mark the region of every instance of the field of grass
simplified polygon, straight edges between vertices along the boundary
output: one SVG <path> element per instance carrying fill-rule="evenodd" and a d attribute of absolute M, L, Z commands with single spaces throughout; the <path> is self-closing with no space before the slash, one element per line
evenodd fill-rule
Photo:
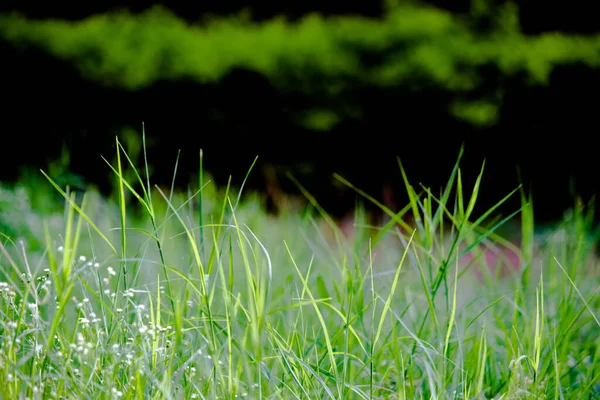
<path fill-rule="evenodd" d="M 410 185 L 410 176 L 404 179 L 412 200 L 398 213 L 382 207 L 390 222 L 370 227 L 361 208 L 357 208 L 354 235 L 345 238 L 308 192 L 311 207 L 301 212 L 289 210 L 276 217 L 265 214 L 257 196 L 228 188 L 215 188 L 202 169 L 186 194 L 154 186 L 147 178 L 145 165 L 134 166 L 121 146 L 115 162 L 106 169 L 115 176 L 116 197 L 104 198 L 95 193 L 70 193 L 42 171 L 39 183 L 0 190 L 0 294 L 0 399 L 60 399 L 435 399 L 591 399 L 600 397 L 600 280 L 590 213 L 577 206 L 561 225 L 540 233 L 534 223 L 534 205 L 517 189 L 510 196 L 522 196 L 522 208 L 513 215 L 496 217 L 495 208 L 482 218 L 471 218 L 480 183 L 485 181 L 484 167 L 473 191 L 465 194 L 458 163 L 441 194 Z M 503 225 L 517 215 L 520 221 L 519 270 L 513 274 L 493 275 L 494 269 L 480 264 L 483 247 L 502 252 L 512 244 L 498 235 Z M 49 190 L 62 195 L 65 209 L 58 212 L 46 203 Z M 411 215 L 415 225 L 406 226 L 404 214 Z M 369 195 L 353 187 L 369 202 Z M 325 234 L 327 224 L 334 235 Z"/>

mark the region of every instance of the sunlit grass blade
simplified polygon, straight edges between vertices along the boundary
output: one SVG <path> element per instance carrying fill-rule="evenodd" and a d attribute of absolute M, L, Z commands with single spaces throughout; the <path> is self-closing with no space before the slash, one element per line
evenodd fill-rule
<path fill-rule="evenodd" d="M 126 223 L 127 210 L 124 186 L 124 180 L 122 170 L 120 144 L 118 138 L 116 138 L 117 156 L 117 167 L 119 174 L 118 188 L 119 200 L 121 235 L 121 270 L 123 274 L 123 285 L 125 291 L 128 287 L 128 275 L 126 259 L 127 257 L 127 246 Z"/>
<path fill-rule="evenodd" d="M 70 198 L 56 183 L 52 178 L 50 178 L 42 169 L 41 172 L 46 178 L 67 201 L 69 205 L 75 209 L 106 243 L 114 253 L 116 255 L 120 254 L 119 253 L 110 241 L 103 233 L 91 220 L 82 210 L 75 202 L 74 199 Z"/>
<path fill-rule="evenodd" d="M 451 312 L 448 321 L 446 334 L 444 342 L 444 346 L 443 355 L 446 359 L 448 355 L 448 351 L 450 343 L 450 338 L 455 322 L 456 311 L 457 303 L 456 294 L 457 296 L 458 278 L 458 262 L 455 269 L 454 285 Z M 444 364 L 446 367 L 447 363 Z"/>
<path fill-rule="evenodd" d="M 569 275 L 565 269 L 556 257 L 554 257 L 554 259 L 565 275 L 569 281 L 571 285 L 578 295 L 584 304 L 590 314 L 593 318 L 596 324 L 600 327 L 600 321 L 596 315 L 593 309 L 588 303 L 577 286 Z"/>
<path fill-rule="evenodd" d="M 406 206 L 402 211 L 396 213 L 391 210 L 386 206 L 364 191 L 358 188 L 352 184 L 347 180 L 338 174 L 334 174 L 334 178 L 335 178 L 345 185 L 352 189 L 365 198 L 371 202 L 384 212 L 392 219 L 391 224 L 398 224 L 407 231 L 411 231 L 412 229 L 402 218 L 405 212 L 410 209 L 411 205 Z M 385 228 L 382 230 L 386 230 Z"/>
<path fill-rule="evenodd" d="M 199 233 L 201 253 L 202 259 L 205 260 L 204 239 L 204 235 L 203 218 L 204 214 L 203 205 L 203 194 L 202 189 L 204 186 L 204 179 L 203 156 L 203 151 L 204 150 L 200 149 L 199 154 L 199 179 L 198 188 L 199 186 L 198 213 Z"/>
<path fill-rule="evenodd" d="M 393 280 L 392 285 L 383 309 L 381 314 L 374 339 L 374 343 L 377 343 L 381 335 L 387 314 L 391 306 L 391 303 L 397 287 L 399 281 L 400 273 L 406 257 L 410 249 L 412 241 L 414 237 L 414 231 L 404 249 L 402 257 L 398 266 Z"/>
<path fill-rule="evenodd" d="M 323 332 L 324 338 L 326 344 L 327 354 L 330 364 L 330 371 L 334 377 L 337 386 L 338 394 L 341 395 L 341 388 L 339 385 L 340 380 L 339 378 L 338 371 L 328 327 L 310 288 L 306 279 L 302 274 L 296 263 L 287 243 L 284 242 L 288 255 L 302 283 L 303 290 L 309 297 L 314 309 Z M 312 258 L 311 263 L 312 265 Z"/>

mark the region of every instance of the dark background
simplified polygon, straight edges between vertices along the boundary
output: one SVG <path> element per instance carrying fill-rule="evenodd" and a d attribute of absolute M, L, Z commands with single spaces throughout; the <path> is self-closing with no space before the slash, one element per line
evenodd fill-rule
<path fill-rule="evenodd" d="M 192 2 L 185 1 L 155 2 L 144 0 L 129 1 L 125 7 L 120 1 L 92 1 L 75 3 L 67 2 L 43 2 L 20 0 L 4 0 L 0 5 L 0 12 L 6 13 L 14 11 L 18 11 L 32 18 L 41 19 L 55 18 L 71 20 L 83 19 L 92 15 L 123 9 L 127 9 L 133 12 L 141 12 L 150 8 L 156 4 L 164 5 L 176 13 L 179 17 L 191 22 L 197 21 L 207 14 L 213 14 L 225 16 L 235 14 L 244 9 L 250 10 L 254 20 L 264 20 L 280 15 L 284 15 L 293 20 L 314 12 L 324 15 L 360 15 L 379 18 L 385 11 L 385 2 L 377 0 L 367 2 L 332 0 L 325 2 L 314 0 L 291 0 L 283 3 L 277 2 L 240 0 Z M 567 33 L 590 34 L 598 33 L 600 26 L 594 12 L 596 8 L 593 2 L 581 0 L 567 2 L 562 1 L 523 0 L 514 3 L 519 7 L 519 22 L 523 32 L 527 34 L 535 34 L 558 31 Z M 429 0 L 427 3 L 458 14 L 468 14 L 477 2 L 466 0 Z M 491 5 L 498 5 L 508 2 L 501 0 L 482 2 Z"/>
<path fill-rule="evenodd" d="M 552 68 L 546 85 L 530 85 L 523 74 L 506 75 L 493 65 L 482 66 L 479 72 L 484 79 L 474 95 L 485 95 L 501 87 L 504 94 L 496 123 L 480 127 L 458 118 L 447 110 L 456 94 L 443 88 L 425 85 L 416 91 L 405 85 L 373 86 L 359 82 L 347 86 L 340 97 L 361 109 L 360 117 L 343 119 L 326 132 L 298 124 L 296 116 L 330 100 L 317 91 L 309 95 L 300 91 L 283 91 L 267 77 L 251 69 L 233 68 L 216 82 L 203 83 L 189 79 L 157 80 L 147 87 L 131 90 L 103 84 L 84 77 L 71 62 L 59 59 L 40 46 L 1 38 L 0 43 L 2 102 L 0 127 L 3 133 L 1 181 L 12 182 L 28 167 L 42 168 L 60 156 L 63 147 L 69 150 L 69 169 L 108 193 L 110 189 L 108 169 L 99 155 L 114 156 L 114 137 L 126 126 L 139 132 L 143 121 L 149 141 L 149 157 L 154 167 L 153 182 L 167 184 L 171 179 L 177 151 L 182 149 L 179 171 L 197 171 L 199 149 L 204 148 L 205 166 L 219 184 L 225 184 L 230 174 L 239 185 L 255 156 L 259 156 L 258 168 L 250 177 L 249 187 L 266 192 L 268 166 L 275 168 L 282 190 L 297 194 L 297 189 L 284 175 L 289 170 L 334 214 L 340 216 L 354 205 L 355 195 L 334 185 L 331 175 L 335 172 L 380 199 L 384 184 L 393 187 L 399 205 L 405 204 L 403 185 L 396 158 L 400 157 L 411 181 L 437 189 L 444 185 L 460 149 L 464 144 L 463 180 L 473 182 L 485 158 L 486 167 L 478 213 L 497 202 L 520 183 L 518 170 L 527 190 L 532 190 L 538 221 L 557 220 L 573 202 L 571 187 L 585 200 L 590 200 L 599 188 L 596 139 L 600 70 L 580 61 Z M 386 12 L 383 2 L 307 1 L 279 3 L 241 1 L 215 2 L 173 2 L 163 5 L 188 22 L 196 22 L 209 15 L 228 16 L 246 8 L 256 22 L 284 15 L 294 21 L 308 14 L 361 16 L 378 19 Z M 588 36 L 599 34 L 600 28 L 592 2 L 518 1 L 518 23 L 523 34 L 533 37 L 547 32 Z M 96 14 L 123 9 L 117 2 L 51 3 L 4 1 L 0 13 L 18 12 L 29 18 L 80 20 Z M 483 11 L 470 1 L 429 1 L 433 5 L 470 20 L 474 32 L 486 32 L 494 27 L 494 10 L 505 2 L 488 2 Z M 157 3 L 131 1 L 127 9 L 135 13 L 145 11 Z M 508 213 L 520 206 L 517 196 L 500 211 Z M 189 184 L 190 173 L 180 172 L 178 184 Z M 312 84 L 320 85 L 318 76 Z"/>

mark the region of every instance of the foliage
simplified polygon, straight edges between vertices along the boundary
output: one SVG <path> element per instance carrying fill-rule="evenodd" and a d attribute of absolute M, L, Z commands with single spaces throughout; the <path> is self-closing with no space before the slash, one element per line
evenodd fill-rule
<path fill-rule="evenodd" d="M 391 8 L 382 20 L 344 16 L 325 18 L 315 13 L 291 24 L 282 17 L 259 23 L 253 23 L 244 18 L 210 19 L 198 24 L 187 24 L 161 7 L 136 15 L 125 12 L 95 15 L 84 20 L 72 22 L 57 20 L 29 20 L 17 14 L 8 14 L 0 17 L 0 38 L 14 45 L 39 47 L 59 58 L 74 64 L 83 75 L 102 84 L 132 90 L 138 90 L 160 80 L 176 80 L 190 78 L 203 83 L 217 82 L 234 68 L 246 68 L 263 74 L 282 91 L 321 92 L 334 98 L 351 85 L 373 85 L 379 87 L 404 86 L 413 90 L 430 87 L 454 93 L 457 101 L 449 107 L 451 112 L 476 124 L 494 123 L 496 109 L 502 97 L 502 92 L 487 94 L 484 99 L 467 99 L 466 95 L 477 91 L 484 81 L 481 68 L 492 65 L 507 77 L 522 73 L 534 84 L 545 84 L 555 66 L 582 63 L 595 68 L 600 64 L 600 36 L 574 36 L 551 33 L 530 37 L 520 34 L 513 9 L 507 6 L 498 13 L 492 31 L 477 31 L 470 22 L 435 8 L 415 5 L 404 5 Z"/>

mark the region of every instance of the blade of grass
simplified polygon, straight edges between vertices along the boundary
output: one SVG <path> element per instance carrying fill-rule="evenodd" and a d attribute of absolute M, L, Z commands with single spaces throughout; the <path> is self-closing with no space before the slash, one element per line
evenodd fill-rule
<path fill-rule="evenodd" d="M 120 145 L 118 138 L 116 138 L 117 156 L 117 167 L 119 174 L 118 188 L 119 192 L 120 219 L 121 231 L 121 260 L 120 264 L 123 275 L 123 288 L 125 292 L 128 288 L 128 274 L 126 261 L 124 261 L 127 257 L 127 246 L 126 223 L 126 201 L 124 187 L 124 181 L 122 169 Z"/>
<path fill-rule="evenodd" d="M 71 207 L 73 207 L 98 234 L 107 244 L 115 254 L 115 256 L 119 254 L 115 247 L 114 247 L 110 241 L 102 232 L 81 209 L 61 188 L 57 185 L 55 181 L 50 178 L 42 169 L 41 172 L 67 201 Z"/>
<path fill-rule="evenodd" d="M 596 315 L 595 314 L 592 308 L 588 303 L 585 298 L 582 294 L 577 286 L 569 275 L 565 269 L 555 256 L 554 255 L 554 259 L 561 269 L 569 281 L 571 285 L 578 295 L 586 307 L 588 311 L 593 318 L 597 325 L 600 327 L 600 321 Z"/>
<path fill-rule="evenodd" d="M 201 254 L 203 260 L 205 260 L 204 232 L 203 231 L 203 213 L 204 215 L 203 206 L 203 193 L 202 189 L 204 186 L 204 178 L 203 174 L 204 170 L 203 165 L 203 151 L 204 150 L 200 149 L 199 154 L 199 186 L 198 215 L 198 219 L 200 232 L 199 234 L 200 238 L 200 242 Z"/>
<path fill-rule="evenodd" d="M 286 241 L 284 239 L 284 245 L 292 263 L 303 285 L 303 290 L 309 297 L 321 326 L 326 344 L 327 352 L 331 366 L 330 367 L 334 377 L 337 386 L 338 396 L 341 396 L 342 391 L 339 385 L 339 377 L 333 349 L 327 325 L 316 300 L 314 297 L 307 280 L 302 274 L 296 262 Z M 312 257 L 309 265 L 312 265 L 314 257 Z"/>
<path fill-rule="evenodd" d="M 377 343 L 381 334 L 386 317 L 389 310 L 391 306 L 392 299 L 396 289 L 399 279 L 400 273 L 411 244 L 414 237 L 415 231 L 414 231 L 409 240 L 408 244 L 405 248 L 399 264 L 397 268 L 396 273 L 392 282 L 392 285 L 386 301 L 384 305 L 375 336 L 374 343 Z"/>

